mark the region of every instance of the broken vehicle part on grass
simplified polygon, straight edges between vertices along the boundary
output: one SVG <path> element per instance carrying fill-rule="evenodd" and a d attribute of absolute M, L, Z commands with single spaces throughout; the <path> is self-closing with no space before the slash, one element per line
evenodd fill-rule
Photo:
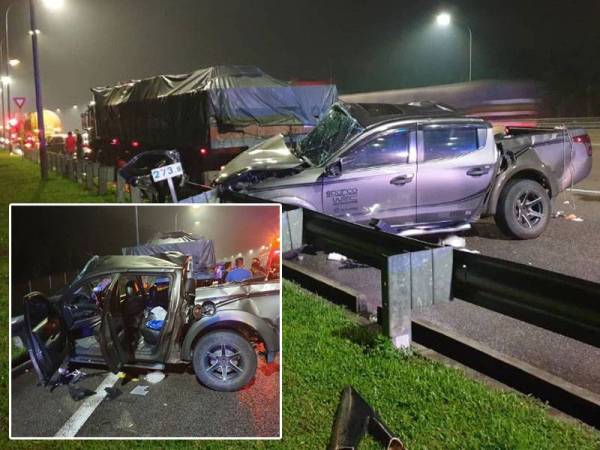
<path fill-rule="evenodd" d="M 387 450 L 405 450 L 403 443 L 394 435 L 384 423 L 377 412 L 368 404 L 352 386 L 347 386 L 342 392 L 335 416 L 328 450 L 357 450 L 362 439 L 366 434 L 370 434 L 373 438 Z"/>
<path fill-rule="evenodd" d="M 267 362 L 271 364 L 279 350 L 279 310 L 280 280 L 251 279 L 241 283 L 227 283 L 217 288 L 198 287 L 192 272 L 192 257 L 172 251 L 156 255 L 123 255 L 93 257 L 73 282 L 58 295 L 49 298 L 38 292 L 29 293 L 24 299 L 25 335 L 29 354 L 40 383 L 47 386 L 61 376 L 59 370 L 63 364 L 108 366 L 114 374 L 128 366 L 154 371 L 164 370 L 167 364 L 191 365 L 202 383 L 215 390 L 234 391 L 246 386 L 255 376 L 258 350 L 264 350 Z M 156 307 L 167 312 L 163 320 L 157 319 Z M 159 328 L 147 326 L 156 321 L 160 322 Z"/>
<path fill-rule="evenodd" d="M 462 116 L 447 106 L 429 102 L 415 102 L 401 105 L 345 103 L 341 102 L 334 105 L 309 135 L 296 146 L 286 145 L 281 136 L 272 138 L 248 150 L 223 167 L 215 182 L 216 188 L 236 190 L 259 198 L 314 210 L 360 224 L 377 221 L 380 228 L 403 236 L 464 230 L 482 217 L 494 216 L 499 227 L 508 235 L 520 239 L 536 238 L 544 231 L 550 218 L 553 199 L 566 188 L 584 179 L 591 171 L 591 143 L 584 129 L 578 128 L 541 128 L 521 129 L 507 128 L 506 135 L 494 137 L 492 125 L 484 120 Z"/>

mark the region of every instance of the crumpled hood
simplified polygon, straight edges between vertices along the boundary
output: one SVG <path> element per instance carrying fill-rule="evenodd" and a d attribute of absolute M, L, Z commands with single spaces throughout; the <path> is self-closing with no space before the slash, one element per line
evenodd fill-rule
<path fill-rule="evenodd" d="M 295 156 L 286 144 L 282 134 L 278 134 L 243 152 L 223 167 L 215 181 L 217 184 L 225 181 L 230 177 L 242 171 L 251 170 L 278 170 L 291 169 L 303 164 L 303 160 Z"/>

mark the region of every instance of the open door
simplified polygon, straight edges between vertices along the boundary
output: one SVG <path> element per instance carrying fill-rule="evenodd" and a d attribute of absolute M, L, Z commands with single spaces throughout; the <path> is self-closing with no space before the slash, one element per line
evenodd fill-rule
<path fill-rule="evenodd" d="M 99 340 L 102 353 L 109 369 L 115 373 L 119 372 L 123 365 L 129 361 L 128 346 L 128 337 L 126 333 L 123 316 L 120 310 L 119 289 L 115 287 L 105 302 L 99 334 Z"/>
<path fill-rule="evenodd" d="M 31 361 L 41 384 L 47 385 L 66 358 L 70 348 L 66 324 L 62 316 L 62 309 L 59 303 L 50 302 L 44 295 L 38 292 L 33 292 L 24 297 L 25 341 Z"/>

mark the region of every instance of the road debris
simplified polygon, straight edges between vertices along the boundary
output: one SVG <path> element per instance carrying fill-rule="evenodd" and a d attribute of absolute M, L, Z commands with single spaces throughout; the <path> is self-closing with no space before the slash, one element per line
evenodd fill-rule
<path fill-rule="evenodd" d="M 146 381 L 147 381 L 152 384 L 157 384 L 161 382 L 165 377 L 164 373 L 159 371 L 155 371 L 150 373 L 145 376 Z"/>
<path fill-rule="evenodd" d="M 456 235 L 449 235 L 440 241 L 440 244 L 446 246 L 451 246 L 455 248 L 462 248 L 466 246 L 466 242 L 465 238 L 460 237 Z"/>
<path fill-rule="evenodd" d="M 340 261 L 342 262 L 347 260 L 347 257 L 338 253 L 332 252 L 333 253 L 329 253 L 327 259 L 330 261 Z"/>
<path fill-rule="evenodd" d="M 79 401 L 89 396 L 97 394 L 96 393 L 96 392 L 86 388 L 82 388 L 72 385 L 74 384 L 69 384 L 68 387 L 69 394 L 74 401 Z"/>
<path fill-rule="evenodd" d="M 122 391 L 119 389 L 115 387 L 106 387 L 105 390 L 106 394 L 107 392 L 107 397 L 109 400 L 113 400 L 122 394 Z"/>
<path fill-rule="evenodd" d="M 329 444 L 327 448 L 329 450 L 357 449 L 364 435 L 368 433 L 387 450 L 405 450 L 403 443 L 396 437 L 392 433 L 383 422 L 376 411 L 368 404 L 352 386 L 347 386 L 342 392 L 335 416 Z"/>
<path fill-rule="evenodd" d="M 146 386 L 138 385 L 129 393 L 133 395 L 145 396 L 147 395 L 149 391 L 148 390 L 149 386 Z"/>

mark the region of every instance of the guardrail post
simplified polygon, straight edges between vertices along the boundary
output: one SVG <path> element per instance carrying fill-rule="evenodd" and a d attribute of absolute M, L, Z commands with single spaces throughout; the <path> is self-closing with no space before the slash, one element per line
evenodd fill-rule
<path fill-rule="evenodd" d="M 303 222 L 303 211 L 301 207 L 290 211 L 286 211 L 282 213 L 282 227 L 281 231 L 282 237 L 282 252 L 286 252 L 300 248 L 303 244 L 303 236 L 302 232 Z"/>
<path fill-rule="evenodd" d="M 399 348 L 409 348 L 411 341 L 411 310 L 418 309 L 440 303 L 448 303 L 451 299 L 451 291 L 453 252 L 451 246 L 388 256 L 385 264 L 381 273 L 382 281 L 382 315 L 384 331 L 392 340 L 395 346 Z"/>
<path fill-rule="evenodd" d="M 108 171 L 107 169 L 111 169 L 109 168 L 104 166 L 100 166 L 98 170 L 98 193 L 99 195 L 103 195 L 107 193 Z"/>
<path fill-rule="evenodd" d="M 409 349 L 411 344 L 411 257 L 409 253 L 388 256 L 381 273 L 382 297 L 382 324 L 385 334 L 390 337 L 395 347 Z"/>
<path fill-rule="evenodd" d="M 65 171 L 63 175 L 63 176 L 70 179 L 71 178 L 72 166 L 73 161 L 71 157 L 70 156 L 66 156 L 65 163 Z"/>
<path fill-rule="evenodd" d="M 85 166 L 85 180 L 87 189 L 91 191 L 94 189 L 94 184 L 93 167 L 93 163 L 88 161 Z"/>
<path fill-rule="evenodd" d="M 75 180 L 78 182 L 82 181 L 83 177 L 84 165 L 84 161 L 80 160 L 77 160 L 76 163 L 76 173 Z"/>
<path fill-rule="evenodd" d="M 140 203 L 142 202 L 142 198 L 141 191 L 138 187 L 130 186 L 131 198 L 131 202 L 134 203 Z"/>
<path fill-rule="evenodd" d="M 125 188 L 126 184 L 125 180 L 122 176 L 117 173 L 117 202 L 120 203 L 124 203 L 125 201 Z"/>

